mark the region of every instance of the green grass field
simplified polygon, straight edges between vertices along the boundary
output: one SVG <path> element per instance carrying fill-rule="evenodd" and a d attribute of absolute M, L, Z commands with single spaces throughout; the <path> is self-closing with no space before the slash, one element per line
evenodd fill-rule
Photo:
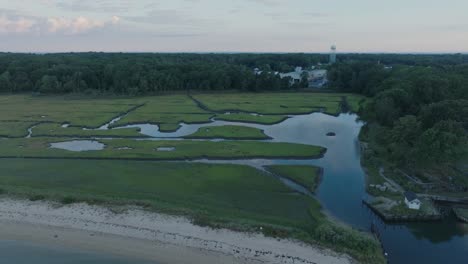
<path fill-rule="evenodd" d="M 84 130 L 78 127 L 68 127 L 64 128 L 61 124 L 51 123 L 42 123 L 33 128 L 33 136 L 36 137 L 100 137 L 147 137 L 144 135 L 140 134 L 138 128 L 126 128 L 107 130 Z"/>
<path fill-rule="evenodd" d="M 160 130 L 164 132 L 171 132 L 177 130 L 181 122 L 190 124 L 191 123 L 209 123 L 214 114 L 206 111 L 198 107 L 196 103 L 186 95 L 164 95 L 166 96 L 150 97 L 144 97 L 145 105 L 132 112 L 114 124 L 114 127 L 128 124 L 143 123 L 148 123 L 160 125 Z"/>
<path fill-rule="evenodd" d="M 0 137 L 24 137 L 28 135 L 28 128 L 29 128 L 37 123 L 34 122 L 26 122 L 10 121 L 12 122 L 6 121 L 0 121 Z"/>
<path fill-rule="evenodd" d="M 270 166 L 266 166 L 267 170 L 273 173 L 289 179 L 303 186 L 312 192 L 314 192 L 318 186 L 320 179 L 321 169 L 317 167 L 312 166 L 290 165 L 274 165 Z"/>
<path fill-rule="evenodd" d="M 74 126 L 97 127 L 109 121 L 115 117 L 141 104 L 141 100 L 133 99 L 67 99 L 63 96 L 33 97 L 29 95 L 4 95 L 0 97 L 0 121 L 42 122 L 69 123 Z"/>
<path fill-rule="evenodd" d="M 185 137 L 186 138 L 213 138 L 236 139 L 255 139 L 260 140 L 264 139 L 268 139 L 271 137 L 266 136 L 262 130 L 256 128 L 240 126 L 225 125 L 227 126 L 209 127 L 202 127 L 198 129 L 195 133 Z"/>
<path fill-rule="evenodd" d="M 267 158 L 293 157 L 298 158 L 310 158 L 319 157 L 325 150 L 324 148 L 315 146 L 297 144 L 250 141 L 224 141 L 220 142 L 204 141 L 193 141 L 189 140 L 177 141 L 170 140 L 164 141 L 120 139 L 101 139 L 98 141 L 106 145 L 104 150 L 92 151 L 74 152 L 60 149 L 50 148 L 51 143 L 63 142 L 70 140 L 58 138 L 36 138 L 26 139 L 22 138 L 20 139 L 0 139 L 1 148 L 0 157 L 49 157 L 109 159 L 131 159 L 154 160 L 183 159 L 200 159 L 204 158 L 221 159 L 230 159 L 235 158 L 239 159 L 260 157 Z M 172 151 L 158 151 L 157 148 L 176 148 Z"/>
<path fill-rule="evenodd" d="M 66 203 L 84 201 L 91 203 L 118 204 L 132 204 L 143 205 L 148 209 L 167 213 L 185 215 L 193 219 L 196 224 L 223 227 L 246 231 L 259 231 L 261 226 L 265 235 L 296 238 L 307 242 L 332 248 L 340 252 L 348 253 L 363 263 L 383 263 L 378 243 L 369 237 L 353 230 L 331 224 L 323 214 L 317 201 L 310 197 L 295 194 L 277 179 L 248 166 L 234 165 L 192 164 L 180 162 L 102 161 L 78 160 L 40 160 L 0 159 L 0 188 L 4 194 L 25 196 L 34 199 L 54 199 Z M 81 168 L 75 170 L 69 168 Z"/>
<path fill-rule="evenodd" d="M 281 115 L 255 115 L 244 113 L 233 113 L 229 114 L 220 114 L 216 115 L 215 119 L 218 120 L 237 122 L 253 123 L 269 125 L 279 123 L 287 119 L 287 116 Z"/>
<path fill-rule="evenodd" d="M 96 99 L 58 96 L 0 95 L 0 194 L 25 196 L 31 199 L 54 199 L 64 202 L 85 201 L 90 203 L 143 205 L 147 209 L 168 213 L 185 215 L 193 219 L 196 224 L 246 231 L 259 231 L 261 226 L 265 235 L 295 238 L 311 244 L 316 244 L 349 254 L 362 263 L 384 263 L 378 243 L 365 234 L 331 223 L 321 211 L 319 203 L 311 197 L 295 193 L 275 177 L 251 167 L 238 165 L 205 164 L 182 162 L 182 160 L 209 159 L 291 158 L 300 159 L 319 158 L 325 151 L 324 147 L 265 141 L 237 141 L 233 140 L 216 142 L 205 140 L 136 140 L 122 137 L 143 137 L 136 128 L 108 130 L 82 130 L 83 127 L 96 128 L 126 113 L 113 127 L 137 123 L 148 123 L 157 124 L 161 131 L 176 131 L 182 123 L 209 123 L 213 117 L 225 120 L 269 124 L 279 123 L 290 114 L 301 114 L 320 111 L 335 115 L 340 112 L 343 99 L 352 95 L 325 93 L 268 93 L 246 94 L 199 94 L 194 97 L 210 110 L 200 106 L 187 95 L 172 95 L 145 97 Z M 199 138 L 266 139 L 266 135 L 259 129 L 240 126 L 204 127 L 189 137 Z M 275 166 L 270 169 L 313 190 L 317 187 L 318 168 L 303 166 Z M 69 141 L 83 137 L 114 137 L 114 139 L 98 139 L 105 146 L 103 150 L 78 152 L 52 148 L 50 144 Z M 222 111 L 255 112 L 263 115 L 256 116 L 246 113 L 223 114 Z M 25 138 L 31 125 L 35 125 L 32 138 Z M 348 104 L 354 108 L 356 99 L 349 99 Z M 70 127 L 61 127 L 62 123 L 70 123 Z"/>
<path fill-rule="evenodd" d="M 201 94 L 193 96 L 213 111 L 208 111 L 200 108 L 196 102 L 186 95 L 172 95 L 124 98 L 119 97 L 100 99 L 81 97 L 51 96 L 11 95 L 0 95 L 0 136 L 15 137 L 21 137 L 25 136 L 30 125 L 40 123 L 54 123 L 59 124 L 68 123 L 73 127 L 79 127 L 96 128 L 125 113 L 131 112 L 113 125 L 113 127 L 139 123 L 146 123 L 157 124 L 162 132 L 170 132 L 175 131 L 180 127 L 180 123 L 209 123 L 214 116 L 219 120 L 265 124 L 274 124 L 286 119 L 286 115 L 293 114 L 302 114 L 322 110 L 327 113 L 336 115 L 341 111 L 342 97 L 347 97 L 349 104 L 353 109 L 361 97 L 348 94 L 320 93 L 241 93 L 235 94 L 227 93 L 225 94 Z M 113 136 L 119 135 L 130 136 L 134 132 L 127 130 L 121 130 L 117 132 L 109 132 Z M 248 113 L 221 114 L 222 111 L 238 111 L 258 113 L 263 115 L 254 116 Z M 71 136 L 70 131 L 64 132 L 60 129 L 55 136 Z M 102 136 L 101 132 L 95 136 Z"/>
<path fill-rule="evenodd" d="M 340 105 L 342 101 L 343 94 L 325 93 L 238 93 L 234 94 L 223 94 L 219 95 L 211 94 L 198 94 L 193 96 L 212 111 L 242 111 L 263 114 L 278 114 L 280 115 L 309 113 L 323 109 L 327 113 L 337 115 L 341 109 Z"/>

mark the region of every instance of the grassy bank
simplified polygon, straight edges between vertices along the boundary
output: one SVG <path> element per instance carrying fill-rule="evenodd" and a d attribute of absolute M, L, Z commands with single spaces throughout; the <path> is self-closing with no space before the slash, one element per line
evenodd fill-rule
<path fill-rule="evenodd" d="M 463 221 L 468 223 L 468 208 L 456 207 L 452 209 L 453 210 L 459 220 Z"/>
<path fill-rule="evenodd" d="M 338 114 L 341 110 L 340 106 L 343 94 L 323 93 L 241 93 L 232 94 L 213 95 L 215 94 L 200 94 L 194 95 L 194 98 L 211 110 L 219 112 L 230 112 L 240 111 L 252 113 L 267 114 L 278 114 L 280 115 L 308 113 L 324 109 L 324 112 L 331 114 Z"/>
<path fill-rule="evenodd" d="M 114 161 L 68 160 L 50 160 L 46 163 L 42 160 L 0 159 L 0 187 L 3 193 L 14 195 L 22 195 L 34 200 L 41 199 L 52 199 L 68 203 L 80 201 L 103 204 L 135 204 L 144 206 L 148 209 L 171 214 L 185 215 L 193 219 L 195 224 L 229 228 L 234 230 L 259 232 L 261 227 L 266 236 L 293 237 L 308 243 L 316 244 L 349 254 L 362 263 L 384 263 L 378 243 L 364 234 L 330 223 L 322 213 L 318 202 L 310 197 L 295 194 L 277 179 L 266 175 L 254 168 L 238 165 L 219 165 L 164 162 Z M 69 168 L 81 168 L 76 170 Z"/>
<path fill-rule="evenodd" d="M 35 124 L 37 123 L 33 122 L 24 122 L 10 121 L 12 122 L 6 121 L 0 121 L 0 137 L 24 137 L 28 135 L 28 128 L 29 128 Z"/>
<path fill-rule="evenodd" d="M 271 138 L 264 134 L 262 130 L 255 128 L 239 126 L 235 126 L 227 125 L 228 126 L 208 127 L 202 127 L 198 129 L 195 133 L 185 137 L 186 138 L 211 138 L 234 139 L 258 139 L 258 140 Z"/>
<path fill-rule="evenodd" d="M 265 167 L 273 173 L 289 179 L 305 187 L 312 192 L 315 191 L 320 181 L 321 173 L 321 168 L 313 166 L 303 165 L 304 166 L 298 165 L 273 165 Z"/>
<path fill-rule="evenodd" d="M 353 112 L 358 113 L 361 108 L 363 104 L 365 104 L 367 97 L 361 95 L 353 94 L 349 94 L 345 96 L 346 98 L 347 107 L 348 107 L 351 112 Z"/>
<path fill-rule="evenodd" d="M 204 109 L 188 96 L 181 94 L 142 97 L 122 98 L 108 98 L 94 99 L 81 96 L 72 97 L 58 96 L 4 95 L 0 95 L 0 127 L 0 135 L 7 136 L 22 136 L 28 133 L 25 125 L 39 122 L 60 124 L 68 123 L 73 127 L 79 127 L 96 128 L 123 114 L 129 113 L 112 126 L 119 126 L 138 123 L 145 123 L 158 124 L 162 132 L 171 132 L 177 130 L 181 123 L 208 123 L 214 115 L 219 120 L 234 121 L 267 124 L 273 124 L 283 121 L 290 114 L 301 114 L 320 111 L 335 115 L 340 112 L 343 97 L 348 98 L 351 106 L 360 98 L 356 96 L 347 94 L 323 93 L 226 93 L 222 94 L 198 94 L 193 97 L 209 109 Z M 6 126 L 5 121 L 16 121 L 18 127 Z M 233 113 L 229 115 L 220 112 L 250 112 L 248 113 Z M 262 115 L 253 115 L 249 113 L 258 113 Z"/>
<path fill-rule="evenodd" d="M 33 137 L 145 137 L 145 135 L 140 134 L 138 128 L 127 128 L 108 130 L 83 130 L 83 128 L 75 127 L 64 127 L 60 124 L 52 123 L 42 123 L 33 128 Z"/>
<path fill-rule="evenodd" d="M 246 113 L 232 113 L 230 114 L 219 114 L 215 116 L 216 120 L 230 121 L 234 122 L 238 122 L 253 123 L 269 125 L 279 123 L 287 119 L 287 116 L 281 115 L 254 115 Z"/>
<path fill-rule="evenodd" d="M 178 129 L 180 123 L 209 123 L 214 114 L 199 108 L 195 102 L 186 95 L 165 95 L 161 96 L 145 97 L 139 100 L 144 100 L 144 105 L 124 117 L 113 125 L 114 127 L 123 125 L 141 123 L 148 123 L 160 125 L 160 130 L 164 132 L 171 132 Z"/>
<path fill-rule="evenodd" d="M 111 99 L 83 99 L 71 100 L 61 96 L 34 97 L 30 95 L 0 95 L 0 121 L 41 122 L 69 123 L 74 126 L 97 127 L 124 113 L 141 104 L 143 100 L 133 99 L 121 99 L 117 98 Z"/>
<path fill-rule="evenodd" d="M 271 158 L 286 158 L 290 157 L 299 158 L 310 158 L 319 157 L 326 150 L 322 147 L 298 144 L 248 141 L 224 141 L 220 142 L 204 141 L 193 141 L 187 140 L 183 141 L 165 140 L 158 141 L 148 140 L 112 139 L 102 139 L 98 141 L 105 144 L 105 149 L 97 151 L 90 151 L 74 152 L 60 149 L 50 148 L 50 143 L 64 142 L 70 140 L 57 138 L 38 138 L 22 139 L 0 139 L 0 143 L 2 147 L 0 151 L 0 157 L 24 157 L 83 158 L 106 159 L 131 159 L 154 160 L 183 159 L 200 159 L 204 158 L 219 159 L 242 159 L 258 157 Z M 175 148 L 171 151 L 157 151 L 161 148 Z"/>

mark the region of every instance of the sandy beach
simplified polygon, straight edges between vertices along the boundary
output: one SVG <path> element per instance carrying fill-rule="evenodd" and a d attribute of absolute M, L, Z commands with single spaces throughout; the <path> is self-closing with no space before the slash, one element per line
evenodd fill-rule
<path fill-rule="evenodd" d="M 148 212 L 135 207 L 124 210 L 120 213 L 116 213 L 104 207 L 83 204 L 62 205 L 54 202 L 21 200 L 4 198 L 0 200 L 0 237 L 5 240 L 25 241 L 45 245 L 58 246 L 133 258 L 137 260 L 153 261 L 158 264 L 213 263 L 293 263 L 298 264 L 305 263 L 344 264 L 353 262 L 349 257 L 301 243 L 297 241 L 275 239 L 266 237 L 261 234 L 246 234 L 223 229 L 217 230 L 193 225 L 189 219 Z"/>

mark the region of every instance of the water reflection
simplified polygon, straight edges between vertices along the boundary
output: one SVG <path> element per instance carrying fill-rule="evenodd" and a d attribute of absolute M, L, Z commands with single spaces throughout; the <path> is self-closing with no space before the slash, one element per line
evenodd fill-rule
<path fill-rule="evenodd" d="M 116 264 L 149 263 L 151 262 L 130 260 L 120 257 L 114 257 L 93 253 L 63 248 L 40 246 L 28 243 L 15 241 L 4 241 L 0 240 L 0 248 L 1 256 L 0 263 L 28 264 L 32 263 L 39 264 L 61 264 L 65 263 L 70 264 Z"/>
<path fill-rule="evenodd" d="M 337 117 L 319 113 L 314 114 L 293 116 L 281 123 L 273 125 L 265 125 L 235 122 L 217 121 L 206 124 L 182 124 L 180 129 L 172 133 L 162 133 L 156 125 L 145 124 L 126 126 L 140 128 L 142 134 L 155 137 L 149 140 L 156 140 L 167 139 L 178 140 L 195 132 L 201 127 L 207 127 L 229 125 L 238 125 L 262 129 L 267 136 L 271 137 L 273 142 L 287 142 L 322 146 L 328 149 L 322 159 L 295 160 L 285 159 L 220 160 L 198 160 L 192 162 L 226 163 L 248 165 L 263 170 L 264 166 L 276 164 L 291 165 L 314 165 L 324 168 L 324 175 L 315 195 L 319 199 L 325 210 L 338 219 L 358 229 L 369 230 L 372 223 L 376 223 L 381 234 L 384 247 L 389 254 L 389 263 L 424 263 L 433 264 L 447 262 L 457 264 L 468 264 L 468 228 L 466 224 L 457 223 L 453 216 L 439 223 L 418 223 L 402 225 L 385 224 L 366 207 L 362 203 L 362 199 L 366 197 L 364 177 L 364 172 L 360 164 L 360 150 L 358 135 L 363 124 L 355 114 L 341 114 Z M 104 145 L 96 141 L 88 141 L 89 147 L 95 147 L 104 148 Z M 301 187 L 282 179 L 284 183 L 296 190 L 301 191 Z M 76 145 L 67 146 L 68 150 L 75 149 Z M 79 146 L 83 152 L 83 141 L 80 141 Z M 336 136 L 327 136 L 332 131 Z M 64 143 L 59 143 L 63 149 Z"/>
<path fill-rule="evenodd" d="M 105 146 L 104 144 L 97 141 L 87 140 L 74 140 L 72 141 L 53 143 L 50 144 L 50 148 L 53 148 L 66 150 L 75 152 L 90 151 L 95 151 L 102 150 L 106 147 Z"/>

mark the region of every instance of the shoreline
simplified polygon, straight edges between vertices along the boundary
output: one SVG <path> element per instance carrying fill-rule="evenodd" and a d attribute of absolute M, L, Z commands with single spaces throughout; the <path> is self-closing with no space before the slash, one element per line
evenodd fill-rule
<path fill-rule="evenodd" d="M 9 198 L 0 198 L 0 237 L 4 240 L 26 241 L 44 245 L 57 246 L 74 249 L 114 255 L 144 261 L 154 261 L 159 264 L 166 263 L 176 264 L 181 263 L 247 263 L 312 263 L 337 264 L 354 263 L 350 257 L 296 241 L 266 237 L 261 234 L 251 234 L 236 232 L 224 229 L 215 230 L 210 228 L 193 225 L 189 219 L 183 217 L 166 215 L 144 211 L 136 207 L 120 207 L 114 210 L 99 206 L 89 205 L 82 203 L 78 204 L 64 205 L 54 202 L 21 200 Z"/>

